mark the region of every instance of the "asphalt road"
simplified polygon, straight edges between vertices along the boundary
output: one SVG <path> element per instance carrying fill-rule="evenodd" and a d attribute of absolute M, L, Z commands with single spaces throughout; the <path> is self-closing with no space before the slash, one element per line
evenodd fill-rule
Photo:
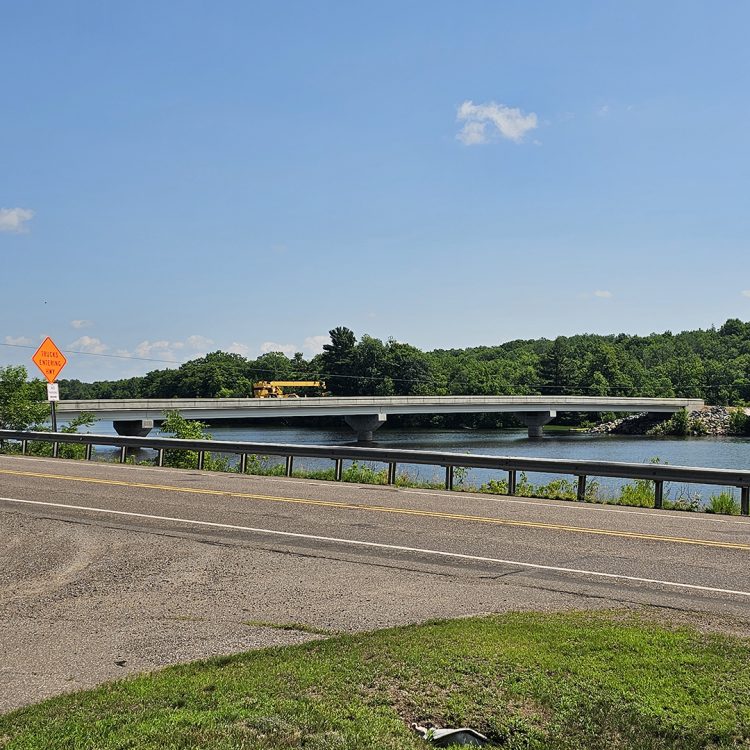
<path fill-rule="evenodd" d="M 745 573 L 750 561 L 750 519 L 525 499 L 42 459 L 0 456 L 0 713 L 55 694 L 179 661 L 320 637 L 310 630 L 330 632 L 366 630 L 434 618 L 523 609 L 641 607 L 673 621 L 750 635 L 750 584 Z"/>

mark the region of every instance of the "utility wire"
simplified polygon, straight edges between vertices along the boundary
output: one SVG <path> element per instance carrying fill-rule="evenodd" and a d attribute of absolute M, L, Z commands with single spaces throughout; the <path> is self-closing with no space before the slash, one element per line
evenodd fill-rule
<path fill-rule="evenodd" d="M 319 379 L 330 380 L 336 379 L 381 382 L 387 378 L 393 382 L 412 383 L 442 387 L 468 385 L 468 381 L 454 381 L 449 379 L 421 378 L 410 378 L 396 377 L 384 374 L 372 375 L 354 375 L 330 373 L 322 373 L 313 375 Z M 192 359 L 181 361 L 113 354 L 88 352 L 77 350 L 69 350 L 68 353 L 89 356 L 161 363 L 173 365 L 180 367 L 196 359 Z M 573 387 L 568 383 L 561 383 L 528 383 L 523 386 L 534 390 L 569 389 L 579 392 L 594 390 L 593 386 L 581 387 Z M 714 382 L 701 381 L 691 384 L 691 387 L 697 387 L 709 390 L 716 390 L 723 387 L 733 387 L 750 385 L 750 380 Z M 254 374 L 261 374 L 276 375 L 277 369 L 256 367 L 247 359 L 248 366 Z M 610 386 L 610 389 L 618 392 L 639 391 L 638 386 Z M 0 343 L 1 346 L 30 349 L 38 348 L 30 345 Z M 672 383 L 678 390 L 682 387 L 682 383 Z M 139 379 L 147 376 L 132 376 Z M 118 382 L 116 381 L 93 381 L 97 382 Z M 306 373 L 295 373 L 301 375 Z"/>

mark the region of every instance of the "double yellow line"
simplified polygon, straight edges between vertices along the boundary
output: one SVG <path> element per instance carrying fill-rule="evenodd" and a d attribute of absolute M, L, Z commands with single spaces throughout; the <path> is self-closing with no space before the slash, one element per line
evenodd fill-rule
<path fill-rule="evenodd" d="M 115 480 L 5 469 L 0 469 L 0 474 L 75 482 L 90 484 L 189 494 L 216 496 L 271 502 L 370 512 L 469 522 L 511 527 L 530 528 L 624 538 L 674 543 L 746 551 L 750 550 L 750 544 L 671 536 L 539 522 L 504 519 L 482 516 L 357 503 L 330 501 L 218 490 Z"/>

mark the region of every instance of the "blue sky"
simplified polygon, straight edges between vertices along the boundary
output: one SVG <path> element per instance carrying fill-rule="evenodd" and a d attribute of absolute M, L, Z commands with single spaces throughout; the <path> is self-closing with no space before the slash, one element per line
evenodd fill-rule
<path fill-rule="evenodd" d="M 750 318 L 748 93 L 750 5 L 742 2 L 380 2 L 79 2 L 1 3 L 0 64 L 5 72 L 0 106 L 0 364 L 24 363 L 47 334 L 70 356 L 64 377 L 117 378 L 152 369 L 221 348 L 254 357 L 266 350 L 316 352 L 334 325 L 431 349 L 500 343 L 515 338 L 613 332 L 644 333 L 719 325 L 728 317 Z"/>

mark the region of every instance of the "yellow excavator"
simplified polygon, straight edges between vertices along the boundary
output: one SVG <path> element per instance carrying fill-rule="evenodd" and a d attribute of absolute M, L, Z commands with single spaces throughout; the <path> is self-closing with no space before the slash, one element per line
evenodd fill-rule
<path fill-rule="evenodd" d="M 325 383 L 322 381 L 260 381 L 253 384 L 253 396 L 256 398 L 299 398 L 299 394 L 295 393 L 284 393 L 284 388 L 316 388 L 325 389 Z"/>

